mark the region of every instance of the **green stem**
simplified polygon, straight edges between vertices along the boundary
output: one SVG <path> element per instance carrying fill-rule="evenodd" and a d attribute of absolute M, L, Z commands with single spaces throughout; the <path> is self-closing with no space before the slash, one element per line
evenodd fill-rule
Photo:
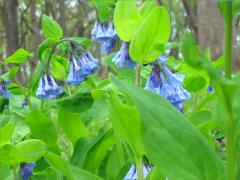
<path fill-rule="evenodd" d="M 137 174 L 138 180 L 143 180 L 143 176 L 142 165 L 142 156 L 140 156 L 136 158 L 136 162 Z"/>
<path fill-rule="evenodd" d="M 140 87 L 141 75 L 141 66 L 143 66 L 139 63 L 137 63 L 136 69 L 135 82 L 135 83 L 137 87 Z"/>
<path fill-rule="evenodd" d="M 235 142 L 235 132 L 233 119 L 232 110 L 232 105 L 231 101 L 228 97 L 228 93 L 224 92 L 224 87 L 222 87 L 225 99 L 225 107 L 227 111 L 226 112 L 226 118 L 227 130 L 226 134 L 227 144 L 227 176 L 229 180 L 236 180 L 236 172 L 237 163 L 236 159 Z M 232 0 L 229 0 L 225 2 L 226 9 L 225 7 L 225 74 L 226 78 L 231 79 L 232 71 L 232 38 L 233 32 L 232 25 L 233 27 L 232 7 Z"/>
<path fill-rule="evenodd" d="M 232 68 L 232 33 L 233 35 L 232 28 L 233 24 L 232 9 L 232 0 L 229 0 L 225 2 L 226 7 L 225 14 L 226 15 L 225 20 L 225 75 L 227 78 L 231 78 Z"/>

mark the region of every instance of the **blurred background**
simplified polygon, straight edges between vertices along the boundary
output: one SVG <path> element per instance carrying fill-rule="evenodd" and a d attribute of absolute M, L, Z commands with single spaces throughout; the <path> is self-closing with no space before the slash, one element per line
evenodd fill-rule
<path fill-rule="evenodd" d="M 21 47 L 34 53 L 34 57 L 28 60 L 28 62 L 23 64 L 21 70 L 19 79 L 25 75 L 27 71 L 33 72 L 37 61 L 37 50 L 38 46 L 44 39 L 41 29 L 41 18 L 42 14 L 46 14 L 54 18 L 63 28 L 65 37 L 74 36 L 86 37 L 91 38 L 90 34 L 93 26 L 97 18 L 97 13 L 90 1 L 91 0 L 0 0 L 0 57 L 1 61 L 11 54 L 16 50 Z M 179 42 L 184 31 L 191 31 L 194 35 L 200 46 L 203 51 L 209 47 L 212 53 L 211 55 L 213 60 L 223 55 L 224 35 L 224 27 L 222 19 L 217 7 L 216 0 L 155 0 L 160 4 L 165 6 L 170 10 L 172 21 L 172 33 L 171 42 Z M 240 62 L 240 38 L 239 34 L 240 30 L 240 16 L 237 16 L 234 22 L 234 68 L 236 69 Z M 100 57 L 100 50 L 97 44 L 93 43 L 92 51 L 95 56 Z M 177 48 L 171 50 L 170 54 L 178 58 L 179 52 Z M 4 70 L 1 68 L 0 72 Z"/>

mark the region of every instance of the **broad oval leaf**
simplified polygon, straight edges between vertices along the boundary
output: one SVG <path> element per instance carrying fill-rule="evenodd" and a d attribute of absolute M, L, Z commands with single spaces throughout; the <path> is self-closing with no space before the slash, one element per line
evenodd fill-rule
<path fill-rule="evenodd" d="M 43 15 L 42 18 L 42 29 L 45 36 L 49 38 L 57 41 L 61 39 L 63 36 L 63 31 L 60 25 L 54 20 L 48 16 L 47 15 Z"/>
<path fill-rule="evenodd" d="M 43 141 L 34 139 L 30 139 L 19 143 L 20 144 L 17 144 L 18 149 L 22 152 L 23 156 L 22 162 L 34 162 L 36 161 L 43 156 L 45 151 L 47 147 L 45 143 Z"/>
<path fill-rule="evenodd" d="M 20 64 L 21 63 L 27 59 L 27 58 L 31 56 L 31 53 L 26 50 L 21 48 L 22 49 L 19 49 L 16 51 L 10 56 L 6 59 L 4 61 L 5 64 L 12 63 Z"/>
<path fill-rule="evenodd" d="M 155 8 L 143 19 L 143 20 L 133 35 L 130 46 L 130 55 L 133 60 L 138 62 L 145 63 L 149 63 L 157 59 L 161 54 L 164 50 L 164 46 L 168 41 L 170 37 L 171 32 L 170 17 L 168 12 L 166 8 L 160 6 Z"/>
<path fill-rule="evenodd" d="M 116 7 L 114 13 L 114 23 L 115 29 L 117 33 L 120 38 L 121 39 L 125 41 L 130 41 L 132 37 L 133 32 L 135 31 L 141 20 L 141 18 L 136 5 L 136 1 L 127 1 L 121 0 L 117 2 Z"/>
<path fill-rule="evenodd" d="M 161 170 L 163 174 L 173 179 L 177 179 L 180 177 L 183 179 L 221 179 L 225 175 L 222 163 L 206 140 L 196 127 L 195 127 L 187 120 L 184 117 L 178 110 L 171 105 L 162 97 L 154 93 L 131 86 L 123 82 L 112 76 L 112 82 L 130 96 L 135 102 L 141 114 L 142 126 L 142 140 L 149 159 Z"/>

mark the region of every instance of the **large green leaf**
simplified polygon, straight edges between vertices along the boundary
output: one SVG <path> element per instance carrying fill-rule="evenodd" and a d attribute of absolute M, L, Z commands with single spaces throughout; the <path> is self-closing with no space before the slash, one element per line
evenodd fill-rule
<path fill-rule="evenodd" d="M 69 112 L 64 110 L 65 109 L 61 109 L 58 114 L 58 118 L 61 126 L 69 139 L 71 140 L 74 145 L 75 143 L 78 139 L 82 137 L 86 137 L 88 136 L 88 132 L 86 128 L 80 118 L 80 114 L 74 113 Z"/>
<path fill-rule="evenodd" d="M 122 103 L 115 93 L 112 93 L 111 95 L 109 104 L 110 114 L 113 126 L 114 131 L 118 134 L 124 139 L 125 139 L 132 148 L 133 149 L 136 156 L 140 156 L 144 154 L 144 147 L 143 147 L 140 135 L 141 133 L 141 128 L 140 115 L 136 107 L 132 106 L 129 106 Z"/>
<path fill-rule="evenodd" d="M 149 63 L 157 59 L 161 54 L 164 50 L 164 46 L 168 41 L 170 37 L 171 31 L 170 21 L 170 17 L 166 8 L 160 6 L 155 8 L 143 19 L 143 20 L 133 35 L 130 46 L 130 55 L 133 60 L 138 62 L 145 63 Z"/>
<path fill-rule="evenodd" d="M 151 10 L 157 6 L 157 2 L 154 0 L 147 0 L 149 1 L 145 1 L 141 6 L 140 11 L 140 15 L 143 17 L 145 17 Z"/>
<path fill-rule="evenodd" d="M 20 163 L 22 161 L 22 157 L 23 157 L 22 153 L 15 145 L 7 144 L 1 147 L 0 148 L 0 163 L 5 164 L 14 165 Z"/>
<path fill-rule="evenodd" d="M 34 162 L 36 161 L 43 156 L 47 146 L 46 145 L 43 141 L 34 139 L 30 139 L 19 143 L 20 144 L 17 144 L 18 149 L 22 152 L 23 156 L 22 162 Z"/>
<path fill-rule="evenodd" d="M 42 21 L 41 23 L 42 25 L 42 29 L 45 36 L 49 38 L 57 41 L 61 39 L 63 36 L 63 31 L 60 25 L 54 20 L 48 16 L 47 15 L 43 15 L 42 17 Z"/>
<path fill-rule="evenodd" d="M 73 179 L 73 175 L 69 164 L 63 159 L 59 156 L 51 152 L 49 152 L 47 151 L 44 156 L 45 159 L 50 166 L 55 170 L 61 172 L 66 178 L 67 176 L 67 178 L 72 180 Z"/>
<path fill-rule="evenodd" d="M 27 115 L 26 120 L 27 124 L 28 124 L 31 131 L 33 137 L 42 140 L 47 143 L 47 145 L 51 146 L 56 144 L 57 140 L 57 134 L 53 123 L 45 114 L 40 111 L 36 110 L 33 110 Z"/>
<path fill-rule="evenodd" d="M 11 139 L 14 129 L 13 123 L 9 122 L 9 123 L 2 127 L 0 127 L 0 146 L 6 143 Z"/>
<path fill-rule="evenodd" d="M 128 85 L 114 77 L 111 77 L 113 83 L 133 98 L 141 114 L 142 126 L 142 140 L 149 159 L 161 170 L 164 175 L 171 177 L 171 179 L 178 179 L 180 178 L 185 180 L 196 179 L 219 179 L 224 177 L 224 170 L 221 162 L 206 140 L 194 126 L 187 120 L 184 117 L 180 112 L 171 105 L 162 97 L 154 93 Z"/>
<path fill-rule="evenodd" d="M 141 20 L 141 18 L 136 5 L 136 1 L 132 0 L 133 1 L 129 1 L 119 0 L 116 5 L 114 13 L 114 23 L 115 29 L 117 33 L 120 38 L 121 39 L 125 41 L 130 41 L 132 37 L 133 32 L 135 31 Z"/>
<path fill-rule="evenodd" d="M 27 59 L 27 58 L 31 56 L 30 52 L 26 51 L 27 50 L 20 48 L 22 49 L 19 49 L 16 51 L 10 56 L 6 59 L 4 61 L 5 64 L 11 63 L 15 63 L 17 64 L 21 63 Z"/>

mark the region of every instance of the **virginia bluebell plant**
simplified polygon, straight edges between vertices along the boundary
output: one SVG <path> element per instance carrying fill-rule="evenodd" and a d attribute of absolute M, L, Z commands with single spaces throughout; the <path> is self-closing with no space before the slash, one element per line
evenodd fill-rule
<path fill-rule="evenodd" d="M 124 180 L 137 180 L 137 172 L 136 165 L 132 165 L 130 169 L 127 173 L 124 178 Z M 143 177 L 145 178 L 151 170 L 151 167 L 148 165 L 144 164 L 142 165 Z"/>
<path fill-rule="evenodd" d="M 11 94 L 7 87 L 10 83 L 10 81 L 7 81 L 1 80 L 0 85 L 0 96 L 2 96 L 4 98 L 9 99 L 11 96 Z"/>
<path fill-rule="evenodd" d="M 80 84 L 81 82 L 85 80 L 85 79 L 88 75 L 93 73 L 99 69 L 100 67 L 97 59 L 94 58 L 90 52 L 85 51 L 83 52 L 76 48 L 78 47 L 72 47 L 71 51 L 70 52 L 70 70 L 67 79 L 67 83 L 72 84 L 70 85 L 76 86 Z"/>
<path fill-rule="evenodd" d="M 20 167 L 21 175 L 22 179 L 24 180 L 28 180 L 32 175 L 33 168 L 36 166 L 35 162 L 30 162 L 32 163 L 21 163 Z"/>
<path fill-rule="evenodd" d="M 137 65 L 136 64 L 131 58 L 129 54 L 129 43 L 123 41 L 120 49 L 113 58 L 112 60 L 119 68 L 130 67 L 128 68 L 133 68 Z"/>
<path fill-rule="evenodd" d="M 113 22 L 111 20 L 108 25 L 105 24 L 98 21 L 97 21 L 94 26 L 91 33 L 92 35 L 92 39 L 101 44 L 101 52 L 104 53 L 108 53 L 112 51 L 115 46 L 116 42 L 116 40 L 118 37 L 114 28 Z"/>
<path fill-rule="evenodd" d="M 190 93 L 189 93 L 184 89 L 182 85 L 184 78 L 184 76 L 180 74 L 173 74 L 167 67 L 164 63 L 165 59 L 161 56 L 159 59 L 152 64 L 152 71 L 146 83 L 145 88 L 146 89 L 150 91 L 154 92 L 164 97 L 165 98 L 180 111 L 183 112 L 183 108 L 182 103 L 191 97 Z"/>

